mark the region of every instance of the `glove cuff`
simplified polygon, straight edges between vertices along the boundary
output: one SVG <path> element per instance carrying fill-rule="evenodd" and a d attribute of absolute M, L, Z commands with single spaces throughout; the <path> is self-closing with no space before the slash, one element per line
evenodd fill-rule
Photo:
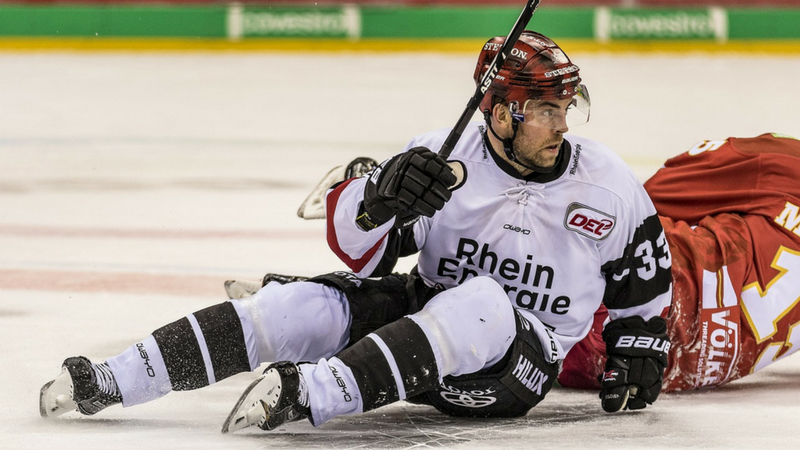
<path fill-rule="evenodd" d="M 358 227 L 363 231 L 370 231 L 388 222 L 393 216 L 391 209 L 382 206 L 376 209 L 386 209 L 388 213 L 388 217 L 385 218 L 385 216 L 379 213 L 372 213 L 368 212 L 363 201 L 359 207 L 358 214 L 355 221 Z"/>

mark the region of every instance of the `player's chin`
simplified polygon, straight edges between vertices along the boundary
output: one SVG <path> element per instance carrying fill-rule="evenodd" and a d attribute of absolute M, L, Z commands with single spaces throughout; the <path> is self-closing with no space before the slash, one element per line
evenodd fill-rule
<path fill-rule="evenodd" d="M 537 160 L 538 165 L 542 167 L 549 168 L 555 165 L 557 159 L 559 154 L 560 148 L 559 146 L 550 146 L 552 147 L 547 147 L 539 151 L 537 156 Z"/>

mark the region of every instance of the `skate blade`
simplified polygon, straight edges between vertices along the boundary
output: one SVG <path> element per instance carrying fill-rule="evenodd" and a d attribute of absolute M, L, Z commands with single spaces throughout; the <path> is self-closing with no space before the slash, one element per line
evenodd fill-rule
<path fill-rule="evenodd" d="M 324 204 L 326 191 L 333 185 L 338 182 L 345 181 L 346 166 L 341 165 L 335 167 L 329 171 L 304 200 L 297 211 L 297 216 L 306 220 L 323 219 L 326 217 Z"/>
<path fill-rule="evenodd" d="M 61 373 L 53 380 L 44 385 L 40 391 L 39 408 L 40 406 L 40 415 L 45 418 L 54 418 L 78 409 L 77 405 L 72 399 L 72 395 L 73 387 L 71 378 L 65 368 Z"/>
<path fill-rule="evenodd" d="M 279 375 L 274 370 L 260 376 L 247 387 L 228 416 L 223 424 L 221 432 L 224 434 L 237 431 L 251 426 L 264 424 L 269 420 L 270 412 L 277 403 L 281 387 Z"/>

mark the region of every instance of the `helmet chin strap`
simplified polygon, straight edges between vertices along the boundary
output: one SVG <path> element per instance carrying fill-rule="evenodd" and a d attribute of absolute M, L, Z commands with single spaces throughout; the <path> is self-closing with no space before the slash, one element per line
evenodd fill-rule
<path fill-rule="evenodd" d="M 513 149 L 520 121 L 512 117 L 512 128 L 513 132 L 511 138 L 501 138 L 495 131 L 492 126 L 489 114 L 485 112 L 485 118 L 489 129 L 494 136 L 503 143 L 503 149 L 504 153 L 508 159 L 522 166 L 527 169 L 532 170 L 537 173 L 550 173 L 555 170 L 556 164 L 555 164 L 550 167 L 544 167 L 534 164 L 526 164 L 518 159 Z"/>

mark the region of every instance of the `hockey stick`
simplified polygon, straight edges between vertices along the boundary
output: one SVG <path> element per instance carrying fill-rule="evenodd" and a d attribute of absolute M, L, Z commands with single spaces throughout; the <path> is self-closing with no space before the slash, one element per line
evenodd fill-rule
<path fill-rule="evenodd" d="M 540 0 L 528 0 L 520 15 L 482 79 L 480 83 L 477 87 L 473 95 L 469 100 L 466 107 L 455 126 L 451 131 L 440 149 L 438 153 L 443 159 L 447 159 L 460 138 L 463 132 L 483 99 L 486 92 L 494 81 L 500 68 L 501 68 L 520 36 L 529 22 L 539 4 Z"/>
<path fill-rule="evenodd" d="M 445 140 L 438 153 L 442 158 L 446 160 L 459 140 L 469 122 L 483 99 L 484 95 L 495 79 L 499 70 L 502 66 L 539 5 L 540 0 L 527 0 L 526 4 L 517 20 L 475 91 L 458 121 Z M 320 219 L 325 217 L 323 202 L 326 191 L 335 181 L 343 181 L 342 173 L 332 173 L 336 171 L 344 173 L 344 168 L 340 166 L 335 168 L 324 178 L 304 201 L 298 210 L 297 215 L 305 219 Z M 456 175 L 457 179 L 451 190 L 455 189 L 462 184 L 465 175 L 463 165 L 452 161 L 449 165 Z M 335 177 L 328 180 L 328 176 Z"/>

